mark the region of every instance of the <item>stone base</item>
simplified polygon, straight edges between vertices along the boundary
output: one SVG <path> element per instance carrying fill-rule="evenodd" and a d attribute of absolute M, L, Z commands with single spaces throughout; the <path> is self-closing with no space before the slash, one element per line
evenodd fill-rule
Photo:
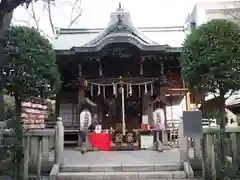
<path fill-rule="evenodd" d="M 159 152 L 163 152 L 165 150 L 169 150 L 172 148 L 167 145 L 165 145 L 160 141 L 156 141 L 154 144 L 155 149 L 154 147 L 154 149 Z"/>
<path fill-rule="evenodd" d="M 89 151 L 100 151 L 98 149 L 94 148 L 90 142 L 89 141 L 87 146 L 86 143 L 83 143 L 81 147 L 78 147 L 74 148 L 74 150 L 79 151 L 83 154 Z"/>
<path fill-rule="evenodd" d="M 88 166 L 84 165 L 64 165 L 59 168 L 59 171 L 55 170 L 55 179 L 54 179 L 54 167 L 51 173 L 52 180 L 56 180 L 56 179 L 61 180 L 73 179 L 78 180 L 86 179 L 90 180 L 103 179 L 109 180 L 116 179 L 133 179 L 137 180 L 150 179 L 185 179 L 187 178 L 186 174 L 183 170 L 182 164 L 144 164 L 140 164 L 136 165 L 132 164 L 126 165 L 118 164 L 120 165 L 92 165 Z"/>

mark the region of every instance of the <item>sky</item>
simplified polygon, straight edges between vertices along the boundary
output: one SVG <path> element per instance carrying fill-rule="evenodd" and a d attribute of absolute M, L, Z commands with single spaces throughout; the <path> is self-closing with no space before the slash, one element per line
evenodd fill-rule
<path fill-rule="evenodd" d="M 122 7 L 131 13 L 131 17 L 132 21 L 136 27 L 167 26 L 184 25 L 185 20 L 188 14 L 193 10 L 194 6 L 197 2 L 201 2 L 201 0 L 120 0 Z M 77 28 L 101 28 L 106 27 L 110 17 L 111 12 L 114 12 L 118 6 L 119 0 L 79 0 L 76 6 L 76 11 L 73 11 L 73 18 L 78 14 L 81 8 L 81 15 L 79 19 L 70 27 Z M 14 13 L 14 18 L 13 22 L 16 24 L 22 24 L 34 26 L 37 24 L 33 21 L 32 14 L 32 8 L 37 16 L 39 26 L 42 31 L 52 37 L 51 28 L 49 24 L 48 12 L 46 6 L 43 5 L 42 1 L 37 1 L 39 2 L 34 3 L 34 7 L 30 6 L 27 11 L 25 7 L 18 7 Z M 54 26 L 64 28 L 68 27 L 72 10 L 73 5 L 76 0 L 55 0 L 55 5 L 50 6 L 52 10 L 51 12 Z M 204 0 L 206 1 L 216 1 L 218 0 Z M 180 34 L 179 36 L 184 36 L 184 34 Z"/>

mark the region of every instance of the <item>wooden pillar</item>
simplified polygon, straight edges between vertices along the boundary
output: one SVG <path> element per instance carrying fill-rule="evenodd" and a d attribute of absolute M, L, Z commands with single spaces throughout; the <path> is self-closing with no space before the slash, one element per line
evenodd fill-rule
<path fill-rule="evenodd" d="M 164 75 L 164 62 L 161 62 L 160 65 L 160 74 L 163 75 Z"/>
<path fill-rule="evenodd" d="M 101 62 L 99 57 L 97 57 L 96 60 L 98 64 L 98 69 L 100 78 L 102 75 L 103 77 L 103 70 Z"/>
<path fill-rule="evenodd" d="M 143 66 L 145 58 L 143 57 L 141 57 L 140 62 L 140 72 L 139 72 L 141 76 L 144 74 Z"/>
<path fill-rule="evenodd" d="M 79 126 L 78 137 L 78 146 L 81 146 L 83 142 L 82 138 L 81 137 L 80 128 L 81 130 L 80 123 L 80 115 L 82 108 L 82 106 L 85 100 L 84 84 L 83 82 L 79 82 L 79 84 L 81 84 L 80 88 L 78 90 L 78 95 L 77 99 L 78 97 L 77 113 L 77 125 Z M 79 80 L 83 81 L 82 80 L 82 66 L 80 63 L 78 66 L 78 70 Z"/>
<path fill-rule="evenodd" d="M 188 91 L 186 94 L 186 111 L 190 111 L 190 104 L 191 102 L 190 97 L 190 93 Z"/>
<path fill-rule="evenodd" d="M 160 88 L 160 101 L 161 101 L 166 104 L 167 100 L 166 99 L 166 94 L 168 90 L 167 87 L 163 87 L 165 86 L 161 87 Z"/>
<path fill-rule="evenodd" d="M 55 103 L 55 117 L 59 117 L 59 113 L 60 103 L 60 93 L 61 92 L 57 93 Z"/>
<path fill-rule="evenodd" d="M 165 86 L 163 86 L 159 88 L 159 94 L 160 92 L 159 99 L 160 101 L 165 104 L 167 103 L 166 94 L 168 90 L 169 89 Z M 163 131 L 161 131 L 162 137 L 161 141 L 162 140 L 163 147 L 164 146 L 168 146 L 168 137 L 167 130 L 161 130 Z M 167 129 L 167 124 L 166 109 L 166 104 L 164 107 L 165 124 L 166 129 Z M 157 136 L 159 136 L 158 134 Z"/>

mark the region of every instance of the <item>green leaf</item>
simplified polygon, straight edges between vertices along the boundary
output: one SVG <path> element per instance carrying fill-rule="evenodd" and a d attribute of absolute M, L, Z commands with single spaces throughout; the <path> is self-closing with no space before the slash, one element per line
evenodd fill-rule
<path fill-rule="evenodd" d="M 13 26 L 8 30 L 4 31 L 4 36 L 0 36 L 0 41 L 1 47 L 3 47 L 0 51 L 1 56 L 5 58 L 1 61 L 2 65 L 0 69 L 1 88 L 3 88 L 7 90 L 9 94 L 17 93 L 19 96 L 28 95 L 40 97 L 47 97 L 51 96 L 57 92 L 59 87 L 60 81 L 60 75 L 56 63 L 56 57 L 53 49 L 49 41 L 40 34 L 36 29 L 22 26 Z"/>
<path fill-rule="evenodd" d="M 196 89 L 200 88 L 204 86 L 206 91 L 211 92 L 216 92 L 216 90 L 220 90 L 226 93 L 231 89 L 236 90 L 240 89 L 240 40 L 239 27 L 235 24 L 229 21 L 225 20 L 213 20 L 207 23 L 202 25 L 196 29 L 192 31 L 192 33 L 187 36 L 183 44 L 182 52 L 181 57 L 181 68 L 182 76 L 185 82 L 187 87 L 191 89 Z"/>

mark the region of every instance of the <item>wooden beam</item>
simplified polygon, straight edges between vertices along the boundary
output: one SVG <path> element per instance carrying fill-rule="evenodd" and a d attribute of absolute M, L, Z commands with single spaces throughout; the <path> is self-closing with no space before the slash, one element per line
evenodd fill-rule
<path fill-rule="evenodd" d="M 168 93 L 164 95 L 166 96 L 183 96 L 185 94 L 181 93 L 168 94 Z"/>
<path fill-rule="evenodd" d="M 190 93 L 188 91 L 186 94 L 186 111 L 190 111 L 190 101 L 191 103 L 190 98 Z"/>
<path fill-rule="evenodd" d="M 187 91 L 187 89 L 185 88 L 168 88 L 168 90 L 173 91 Z"/>

